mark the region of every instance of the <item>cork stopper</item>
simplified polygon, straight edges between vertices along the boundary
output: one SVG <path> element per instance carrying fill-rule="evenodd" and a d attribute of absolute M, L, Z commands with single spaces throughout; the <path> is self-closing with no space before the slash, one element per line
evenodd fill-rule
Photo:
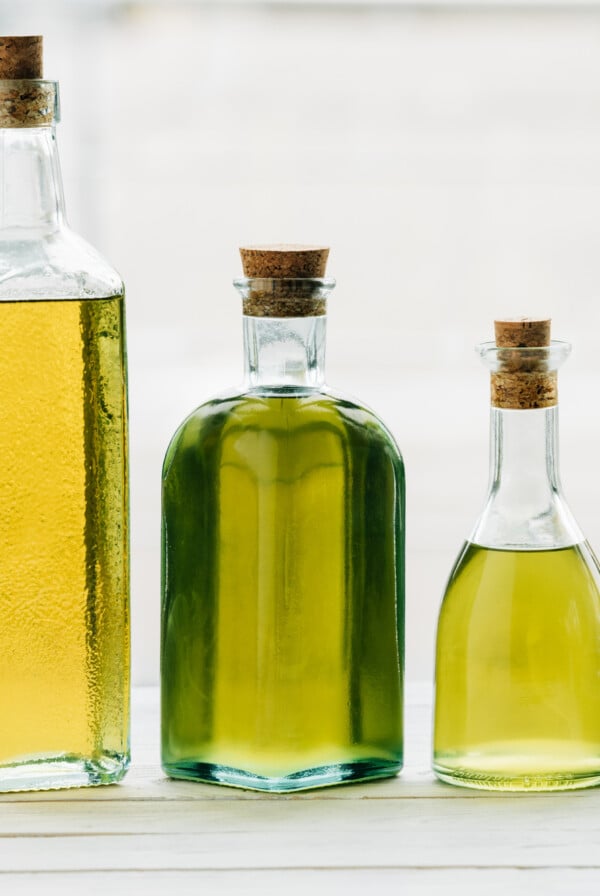
<path fill-rule="evenodd" d="M 0 38 L 0 80 L 43 79 L 43 36 L 5 36 Z"/>
<path fill-rule="evenodd" d="M 248 316 L 287 317 L 320 316 L 325 314 L 325 289 L 314 281 L 324 277 L 329 253 L 329 247 L 281 244 L 270 246 L 249 246 L 240 248 L 244 275 L 251 281 L 244 297 L 244 314 Z"/>
<path fill-rule="evenodd" d="M 37 127 L 51 124 L 57 116 L 58 97 L 56 83 L 43 81 L 43 38 L 39 36 L 0 36 L 0 128 L 16 128 Z"/>
<path fill-rule="evenodd" d="M 324 276 L 329 252 L 329 248 L 297 245 L 284 245 L 240 247 L 244 275 L 249 278 L 272 278 L 276 279 L 299 278 L 319 278 Z"/>
<path fill-rule="evenodd" d="M 503 319 L 494 321 L 496 343 L 498 347 L 527 347 L 546 346 L 550 345 L 551 325 L 551 319 L 541 319 L 521 318 L 519 319 Z"/>
<path fill-rule="evenodd" d="M 491 375 L 491 402 L 493 406 L 508 409 L 529 409 L 550 407 L 557 404 L 557 371 L 548 369 L 548 352 L 542 351 L 551 344 L 551 322 L 549 318 L 539 319 L 522 318 L 518 319 L 501 319 L 494 322 L 496 344 L 499 348 L 507 350 L 498 353 L 500 369 Z"/>

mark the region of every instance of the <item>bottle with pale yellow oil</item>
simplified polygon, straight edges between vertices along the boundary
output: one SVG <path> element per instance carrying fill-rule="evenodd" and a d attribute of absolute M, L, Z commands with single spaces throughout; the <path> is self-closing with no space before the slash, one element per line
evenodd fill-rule
<path fill-rule="evenodd" d="M 496 341 L 479 346 L 481 357 L 491 371 L 491 483 L 487 503 L 474 531 L 460 553 L 448 583 L 439 618 L 437 642 L 434 738 L 434 771 L 445 782 L 471 787 L 501 790 L 556 790 L 586 787 L 600 783 L 600 574 L 598 563 L 571 514 L 562 495 L 558 469 L 557 369 L 569 354 L 569 344 L 550 340 L 550 320 L 496 320 Z"/>
<path fill-rule="evenodd" d="M 129 650 L 127 448 L 123 283 L 105 261 L 66 225 L 55 134 L 58 106 L 58 84 L 42 79 L 42 39 L 38 37 L 0 37 L 0 426 L 0 791 L 42 789 L 110 783 L 121 779 L 129 763 Z"/>
<path fill-rule="evenodd" d="M 395 441 L 374 413 L 359 403 L 330 390 L 324 383 L 326 300 L 335 282 L 323 275 L 328 249 L 292 246 L 242 249 L 246 277 L 236 282 L 243 298 L 246 383 L 199 406 L 176 431 L 165 457 L 163 481 L 162 756 L 165 770 L 174 777 L 273 791 L 287 791 L 395 775 L 402 765 L 402 692 L 404 608 L 404 469 Z"/>

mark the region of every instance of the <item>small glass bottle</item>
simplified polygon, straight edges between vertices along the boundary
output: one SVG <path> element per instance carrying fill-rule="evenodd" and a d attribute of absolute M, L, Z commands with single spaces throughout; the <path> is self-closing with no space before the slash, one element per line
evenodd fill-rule
<path fill-rule="evenodd" d="M 58 105 L 58 84 L 42 79 L 42 37 L 2 37 L 0 45 L 0 439 L 0 791 L 42 789 L 108 783 L 121 779 L 128 765 L 129 667 L 127 465 L 123 283 L 104 260 L 66 226 L 55 133 Z"/>
<path fill-rule="evenodd" d="M 402 701 L 404 552 L 404 477 L 402 460 L 390 434 L 370 410 L 324 386 L 325 305 L 334 281 L 323 277 L 328 250 L 280 247 L 241 249 L 246 278 L 235 282 L 243 297 L 246 380 L 243 389 L 228 392 L 197 408 L 178 429 L 166 453 L 163 475 L 162 765 L 170 776 L 271 791 L 287 791 L 397 774 L 402 765 Z"/>
<path fill-rule="evenodd" d="M 451 573 L 440 614 L 437 641 L 434 771 L 444 781 L 465 786 L 503 790 L 561 790 L 600 784 L 600 574 L 597 562 L 565 503 L 559 481 L 557 431 L 557 369 L 570 352 L 570 345 L 550 340 L 550 320 L 496 321 L 496 343 L 485 343 L 478 348 L 491 373 L 491 482 L 487 504 Z"/>

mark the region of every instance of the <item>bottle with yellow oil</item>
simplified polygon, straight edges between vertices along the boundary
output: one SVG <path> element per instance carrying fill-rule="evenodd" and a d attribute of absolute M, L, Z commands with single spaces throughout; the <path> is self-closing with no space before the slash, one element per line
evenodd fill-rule
<path fill-rule="evenodd" d="M 434 751 L 434 771 L 443 781 L 470 787 L 503 790 L 562 790 L 600 784 L 600 573 L 598 564 L 562 497 L 558 468 L 557 419 L 557 369 L 569 354 L 570 345 L 550 340 L 550 320 L 497 320 L 496 342 L 480 345 L 480 354 L 491 371 L 491 483 L 487 504 L 469 541 L 464 546 L 450 576 L 440 614 L 437 639 Z"/>
<path fill-rule="evenodd" d="M 129 665 L 127 444 L 122 281 L 98 254 L 66 226 L 55 134 L 59 85 L 42 79 L 42 39 L 38 37 L 2 37 L 0 45 L 0 471 L 0 791 L 42 789 L 109 783 L 121 779 L 129 763 L 128 722 Z"/>
<path fill-rule="evenodd" d="M 288 791 L 397 774 L 402 765 L 402 693 L 404 602 L 404 476 L 401 458 L 389 432 L 370 410 L 324 386 L 325 308 L 334 281 L 324 277 L 327 249 L 295 247 L 243 248 L 245 278 L 235 282 L 243 296 L 246 384 L 198 407 L 177 430 L 165 456 L 163 482 L 162 759 L 170 776 L 271 791 Z"/>

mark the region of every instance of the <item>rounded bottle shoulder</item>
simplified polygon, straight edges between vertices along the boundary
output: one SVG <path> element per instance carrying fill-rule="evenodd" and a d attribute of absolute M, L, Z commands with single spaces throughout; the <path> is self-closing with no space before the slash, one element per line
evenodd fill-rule
<path fill-rule="evenodd" d="M 233 390 L 220 394 L 196 408 L 177 429 L 169 445 L 165 459 L 165 470 L 176 452 L 181 448 L 196 446 L 200 443 L 223 438 L 234 438 L 239 434 L 250 430 L 281 431 L 322 430 L 340 438 L 351 438 L 354 442 L 367 441 L 372 449 L 376 444 L 388 452 L 396 463 L 402 464 L 402 458 L 395 440 L 385 425 L 374 412 L 354 399 L 336 392 L 311 390 L 302 391 L 281 389 L 276 391 L 250 390 L 242 392 Z"/>
<path fill-rule="evenodd" d="M 400 449 L 394 436 L 383 420 L 372 408 L 359 402 L 354 398 L 343 393 L 333 392 L 328 393 L 335 401 L 340 414 L 344 419 L 348 420 L 357 425 L 366 425 L 374 431 L 380 433 L 382 438 L 390 442 L 393 446 L 400 460 L 402 460 L 402 455 Z"/>
<path fill-rule="evenodd" d="M 21 240 L 14 238 L 0 240 L 0 300 L 37 300 L 67 298 L 104 298 L 121 295 L 124 290 L 122 279 L 97 250 L 66 226 L 34 239 Z"/>

